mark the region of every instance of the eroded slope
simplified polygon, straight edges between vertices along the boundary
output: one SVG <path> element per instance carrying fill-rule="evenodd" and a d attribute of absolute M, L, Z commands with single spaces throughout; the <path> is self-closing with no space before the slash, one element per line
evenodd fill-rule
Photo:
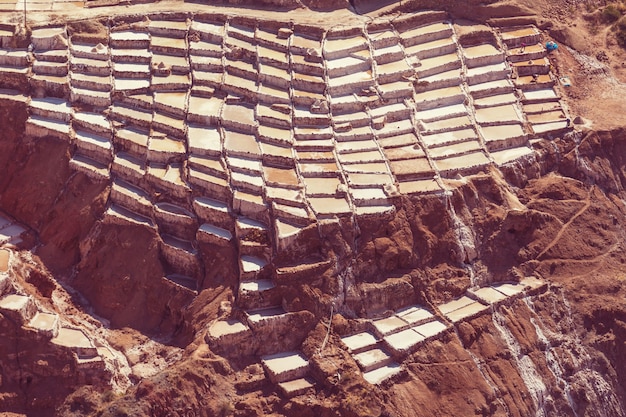
<path fill-rule="evenodd" d="M 4 92 L 3 109 L 13 123 L 2 133 L 6 174 L 0 184 L 2 208 L 32 230 L 23 236 L 23 248 L 38 244 L 36 253 L 63 283 L 77 289 L 113 327 L 131 326 L 186 348 L 179 363 L 157 373 L 141 368 L 155 354 L 135 355 L 120 335 L 109 336 L 134 366 L 130 376 L 137 384 L 118 399 L 92 384 L 69 396 L 58 414 L 199 415 L 624 415 L 620 356 L 624 205 L 624 137 L 622 131 L 562 134 L 569 127 L 545 59 L 525 65 L 525 54 L 546 54 L 541 45 L 520 47 L 524 38 L 538 43 L 541 33 L 531 27 L 496 32 L 488 27 L 449 23 L 441 13 L 424 13 L 388 22 L 323 31 L 312 27 L 284 27 L 243 19 L 156 17 L 152 22 L 107 22 L 104 45 L 86 45 L 81 37 L 67 39 L 64 27 L 39 30 L 32 68 L 23 50 L 11 56 L 14 88 L 27 79 L 30 93 Z M 45 412 L 32 396 L 25 401 L 6 402 L 15 411 Z M 97 61 L 108 75 L 87 73 L 83 60 Z M 289 56 L 286 72 L 274 55 Z"/>

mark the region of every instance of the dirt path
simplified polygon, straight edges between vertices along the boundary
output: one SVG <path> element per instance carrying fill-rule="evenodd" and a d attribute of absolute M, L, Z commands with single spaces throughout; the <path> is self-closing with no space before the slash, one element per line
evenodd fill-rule
<path fill-rule="evenodd" d="M 538 254 L 536 258 L 539 260 L 546 260 L 541 258 L 553 247 L 559 242 L 562 236 L 566 230 L 574 221 L 588 210 L 591 205 L 591 195 L 592 191 L 595 187 L 594 185 L 587 193 L 587 197 L 584 201 L 585 203 L 583 207 L 577 212 L 573 215 L 569 221 L 564 224 L 555 237 L 546 247 L 542 252 Z"/>

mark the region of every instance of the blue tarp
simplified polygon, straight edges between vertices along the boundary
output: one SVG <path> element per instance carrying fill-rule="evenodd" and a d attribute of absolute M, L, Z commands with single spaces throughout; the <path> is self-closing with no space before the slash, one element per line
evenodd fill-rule
<path fill-rule="evenodd" d="M 552 41 L 548 41 L 546 44 L 546 50 L 550 52 L 555 50 L 558 49 L 558 45 L 554 42 Z"/>

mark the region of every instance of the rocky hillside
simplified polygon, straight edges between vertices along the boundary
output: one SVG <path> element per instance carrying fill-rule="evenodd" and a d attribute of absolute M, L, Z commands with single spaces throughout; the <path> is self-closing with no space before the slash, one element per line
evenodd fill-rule
<path fill-rule="evenodd" d="M 621 359 L 623 343 L 624 289 L 624 160 L 626 141 L 623 130 L 555 140 L 538 146 L 544 162 L 525 167 L 513 167 L 499 181 L 495 175 L 481 175 L 470 179 L 447 199 L 402 201 L 405 212 L 388 223 L 392 231 L 383 257 L 367 261 L 367 270 L 383 271 L 386 265 L 401 265 L 402 275 L 395 279 L 369 279 L 370 283 L 346 285 L 346 291 L 362 291 L 361 296 L 347 298 L 342 312 L 308 330 L 301 328 L 302 350 L 308 356 L 318 384 L 316 394 L 285 401 L 262 376 L 263 371 L 242 356 L 226 362 L 200 342 L 188 346 L 188 359 L 143 382 L 104 408 L 101 415 L 114 415 L 125 408 L 129 414 L 172 415 L 173 409 L 181 415 L 190 410 L 197 415 L 310 415 L 372 416 L 477 415 L 624 416 L 624 371 Z M 383 287 L 372 301 L 388 305 L 414 303 L 431 306 L 462 295 L 475 282 L 515 281 L 524 275 L 533 275 L 545 281 L 546 286 L 498 304 L 479 316 L 463 321 L 439 338 L 425 343 L 404 359 L 406 371 L 376 389 L 361 379 L 358 364 L 346 353 L 340 338 L 364 328 L 352 311 L 369 306 L 366 289 Z M 346 248 L 346 263 L 353 264 L 352 259 L 367 259 L 368 244 L 378 238 L 375 233 L 353 252 Z M 90 387 L 76 393 L 64 412 L 85 397 L 97 396 Z M 304 285 L 299 295 L 302 300 L 315 289 Z M 75 415 L 96 410 L 94 406 L 80 409 Z M 347 241 L 337 232 L 335 242 Z M 180 388 L 171 391 L 173 380 Z M 420 259 L 406 260 L 412 254 Z"/>
<path fill-rule="evenodd" d="M 384 82 L 359 85 L 353 96 L 369 102 L 345 124 L 330 118 L 341 87 L 341 58 L 356 72 L 363 70 L 360 45 L 343 58 L 340 47 L 322 57 L 305 40 L 297 49 L 303 58 L 289 58 L 294 68 L 322 68 L 326 100 L 308 101 L 290 84 L 287 102 L 263 108 L 268 92 L 261 88 L 269 78 L 280 84 L 280 75 L 259 77 L 252 124 L 246 125 L 246 84 L 199 82 L 196 72 L 216 68 L 249 81 L 248 19 L 211 22 L 204 16 L 143 19 L 136 16 L 101 22 L 99 38 L 140 64 L 101 59 L 102 43 L 92 49 L 76 46 L 90 36 L 45 28 L 33 33 L 35 64 L 7 51 L 0 95 L 0 167 L 0 392 L 0 410 L 27 416 L 437 416 L 626 416 L 625 323 L 626 130 L 593 130 L 581 119 L 563 124 L 567 109 L 583 110 L 571 95 L 585 90 L 582 84 L 567 91 L 555 77 L 571 73 L 577 53 L 567 50 L 524 66 L 510 56 L 535 52 L 490 27 L 458 20 L 444 26 L 441 39 L 430 40 L 431 31 L 409 36 L 412 27 L 457 17 L 440 11 L 421 14 L 426 2 L 402 3 L 378 12 L 384 16 L 401 13 L 393 30 L 404 38 L 397 51 L 373 35 L 389 28 L 377 20 L 362 29 L 316 29 L 312 25 L 254 29 L 256 68 L 273 62 L 271 47 L 301 31 L 330 45 L 363 37 L 366 56 L 410 58 L 409 48 L 437 41 L 431 56 L 419 50 L 415 73 L 427 79 L 424 61 L 457 51 L 461 59 L 440 67 L 460 74 L 461 102 L 452 94 L 442 106 L 469 119 L 460 129 L 443 127 L 436 108 L 414 98 L 442 85 L 440 80 L 409 80 L 410 99 L 384 97 Z M 418 143 L 405 147 L 377 145 L 392 184 L 381 180 L 379 192 L 358 177 L 338 144 L 343 134 L 358 142 L 361 117 L 382 144 L 386 126 L 400 127 L 403 115 L 375 115 L 376 108 L 410 102 Z M 268 119 L 275 130 L 291 112 L 299 136 L 297 119 L 332 124 L 332 153 L 307 142 L 291 160 L 258 130 Z M 493 1 L 476 16 L 489 23 L 520 25 L 523 36 L 550 38 L 525 24 L 541 20 L 518 5 Z M 457 153 L 462 168 L 445 169 L 448 155 L 422 138 L 471 128 L 481 148 Z M 199 154 L 190 132 L 201 123 L 239 134 L 220 140 L 224 147 Z M 511 120 L 483 119 L 491 97 L 513 107 Z M 242 144 L 250 125 L 261 146 L 258 172 Z M 88 72 L 95 62 L 111 62 L 108 77 L 116 88 L 102 92 L 97 75 Z M 222 100 L 224 110 L 214 113 L 196 110 L 188 97 Z M 486 140 L 490 127 L 519 125 L 524 135 Z M 171 49 L 183 50 L 188 64 L 157 65 L 154 56 L 170 56 Z M 220 46 L 221 65 L 214 63 L 210 44 L 223 28 L 232 39 Z M 507 98 L 508 87 L 475 88 L 500 76 L 515 80 L 516 90 Z M 564 93 L 564 100 L 536 98 L 547 84 Z M 124 79 L 140 83 L 144 63 L 149 87 L 123 91 Z M 315 90 L 316 81 L 290 75 L 289 81 Z M 497 50 L 484 64 L 468 51 Z M 301 177 L 278 193 L 274 184 L 291 182 L 290 168 Z M 394 154 L 422 151 L 406 165 Z M 351 7 L 373 14 L 371 4 L 354 0 Z M 183 107 L 171 93 L 188 88 Z M 350 210 L 333 210 L 337 200 L 348 201 Z M 136 155 L 146 153 L 145 166 L 135 167 Z M 144 123 L 149 129 L 148 143 L 140 144 Z M 504 150 L 524 150 L 502 162 Z M 197 63 L 193 62 L 194 50 L 207 55 Z M 313 10 L 326 8 L 325 2 L 309 3 Z M 66 74 L 46 80 L 47 70 Z M 482 65 L 505 65 L 476 73 Z M 109 132 L 113 138 L 104 144 L 98 138 Z M 261 192 L 256 193 L 255 176 L 261 177 Z M 189 87 L 179 77 L 194 75 Z M 472 142 L 455 138 L 457 148 Z M 407 193 L 409 184 L 425 188 Z M 381 169 L 366 159 L 367 169 Z M 474 163 L 477 153 L 488 162 Z M 140 56 L 147 47 L 150 62 Z M 417 172 L 420 162 L 430 168 Z"/>

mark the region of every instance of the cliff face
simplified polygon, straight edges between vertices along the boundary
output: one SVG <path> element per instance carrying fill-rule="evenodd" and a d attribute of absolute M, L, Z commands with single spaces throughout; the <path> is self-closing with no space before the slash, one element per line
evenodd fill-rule
<path fill-rule="evenodd" d="M 24 103 L 2 102 L 3 120 L 8 121 L 3 127 L 0 143 L 3 173 L 0 183 L 0 203 L 4 211 L 36 230 L 42 242 L 45 242 L 39 254 L 51 269 L 61 271 L 70 269 L 79 259 L 79 240 L 85 237 L 98 217 L 102 215 L 108 194 L 107 184 L 95 184 L 83 175 L 73 175 L 68 167 L 69 155 L 68 144 L 50 137 L 37 140 L 23 140 L 27 112 Z"/>
<path fill-rule="evenodd" d="M 315 396 L 283 403 L 245 361 L 221 362 L 210 378 L 234 382 L 234 391 L 226 392 L 221 381 L 207 387 L 204 395 L 186 399 L 185 407 L 198 415 L 233 414 L 242 416 L 275 413 L 279 415 L 404 416 L 454 415 L 501 416 L 625 416 L 624 327 L 624 224 L 626 212 L 624 201 L 624 131 L 594 132 L 538 145 L 544 162 L 510 168 L 498 181 L 498 175 L 474 177 L 449 196 L 430 200 L 404 201 L 397 215 L 385 225 L 361 227 L 358 239 L 335 232 L 331 251 L 345 268 L 333 278 L 347 287 L 343 313 L 333 316 L 331 337 L 324 343 L 327 327 L 321 324 L 309 332 L 301 347 L 311 361 L 312 372 L 321 384 Z M 367 313 L 367 308 L 418 301 L 423 305 L 434 305 L 463 293 L 471 283 L 508 280 L 531 274 L 543 278 L 548 286 L 493 307 L 491 311 L 455 325 L 453 331 L 426 343 L 404 360 L 406 371 L 376 389 L 362 380 L 357 363 L 344 351 L 338 335 L 354 333 L 359 324 L 349 318 L 354 312 Z M 116 407 L 147 407 L 157 391 L 170 399 L 160 378 L 150 382 L 151 393 L 146 396 L 140 387 L 109 407 L 103 415 L 112 415 Z M 194 357 L 164 374 L 181 382 L 190 380 L 188 368 L 203 369 L 208 359 Z M 208 378 L 203 372 L 195 371 L 192 378 Z M 366 276 L 362 283 L 348 275 Z M 513 176 L 523 171 L 531 178 Z M 384 274 L 395 270 L 394 280 Z M 168 412 L 182 409 L 170 404 Z M 300 297 L 312 293 L 304 287 Z M 153 410 L 151 415 L 167 415 Z"/>
<path fill-rule="evenodd" d="M 283 401 L 250 356 L 223 360 L 202 343 L 202 329 L 218 315 L 224 315 L 236 282 L 233 249 L 206 247 L 202 261 L 205 278 L 196 298 L 161 279 L 169 268 L 159 249 L 159 238 L 151 228 L 101 221 L 109 187 L 67 170 L 68 146 L 50 138 L 24 142 L 20 137 L 20 107 L 5 111 L 15 118 L 15 131 L 4 129 L 2 143 L 6 169 L 0 197 L 3 210 L 35 230 L 41 243 L 36 253 L 43 262 L 74 286 L 98 312 L 117 327 L 130 325 L 141 330 L 177 335 L 181 344 L 194 339 L 181 362 L 141 382 L 117 400 L 101 396 L 93 384 L 73 393 L 59 411 L 60 415 L 79 415 L 100 410 L 102 415 L 114 415 L 124 410 L 130 415 L 270 415 L 386 415 L 409 416 L 442 415 L 581 416 L 624 415 L 626 372 L 623 362 L 626 312 L 623 283 L 626 161 L 626 133 L 621 131 L 579 133 L 536 144 L 537 157 L 452 183 L 456 187 L 448 194 L 420 198 L 398 197 L 396 212 L 385 218 L 345 219 L 321 226 L 283 252 L 283 259 L 300 254 L 320 265 L 282 285 L 283 304 L 288 311 L 308 310 L 314 314 L 299 324 L 301 349 L 310 359 L 311 372 L 319 382 L 315 396 Z M 433 307 L 460 297 L 472 286 L 518 280 L 533 274 L 548 285 L 493 307 L 489 312 L 461 322 L 402 359 L 405 370 L 377 388 L 363 381 L 357 362 L 344 349 L 340 337 L 363 329 L 356 317 L 372 317 L 413 304 Z M 45 402 L 46 407 L 59 401 L 76 388 L 71 382 Z M 29 342 L 6 327 L 7 348 Z M 324 323 L 332 304 L 334 315 L 329 337 Z M 19 411 L 24 406 L 18 399 L 4 403 Z"/>
<path fill-rule="evenodd" d="M 624 218 L 624 131 L 614 131 L 588 134 L 544 144 L 543 161 L 535 170 L 542 175 L 523 183 L 519 189 L 509 188 L 523 206 L 504 211 L 489 220 L 474 209 L 472 232 L 481 237 L 475 267 L 487 274 L 477 279 L 488 279 L 502 271 L 532 273 L 550 282 L 550 290 L 544 294 L 524 298 L 495 310 L 493 315 L 481 317 L 458 326 L 456 336 L 447 343 L 432 344 L 426 352 L 415 354 L 409 371 L 414 376 L 411 381 L 394 386 L 389 401 L 404 410 L 401 415 L 465 414 L 470 408 L 478 415 L 624 415 L 623 366 L 617 356 L 623 343 L 619 324 L 624 313 L 623 292 L 624 233 L 621 224 Z M 419 406 L 411 407 L 411 400 L 419 402 Z M 466 350 L 459 355 L 459 345 Z M 457 380 L 458 384 L 441 382 Z M 598 403 L 595 398 L 607 398 Z"/>
<path fill-rule="evenodd" d="M 150 149 L 158 158 L 151 168 L 165 170 L 144 175 L 134 184 L 119 185 L 137 173 L 123 171 L 122 163 L 102 177 L 71 168 L 78 145 L 75 139 L 23 136 L 28 113 L 24 102 L 0 100 L 0 119 L 8 121 L 0 134 L 0 211 L 29 229 L 11 249 L 15 263 L 6 275 L 0 260 L 0 409 L 29 415 L 274 416 L 626 416 L 625 314 L 626 130 L 575 132 L 532 143 L 534 152 L 498 168 L 492 161 L 469 176 L 436 176 L 445 188 L 430 194 L 400 195 L 394 186 L 379 187 L 391 209 L 369 214 L 365 205 L 360 211 L 316 218 L 297 210 L 300 196 L 271 196 L 263 213 L 237 202 L 228 183 L 217 190 L 228 203 L 218 206 L 184 181 L 160 181 L 174 171 L 187 172 L 201 165 L 205 177 L 224 173 L 205 158 L 185 159 L 189 153 Z M 457 15 L 485 19 L 524 14 L 517 6 L 492 1 L 473 16 L 478 1 L 467 1 L 454 10 Z M 82 143 L 83 151 L 110 161 L 129 149 L 96 150 Z M 278 214 L 298 224 L 298 233 L 280 233 Z M 402 3 L 399 11 L 439 6 L 439 2 L 419 1 Z M 153 101 L 178 117 L 189 109 Z M 301 1 L 313 8 L 339 7 L 337 2 Z M 125 120 L 119 111 L 107 129 L 123 129 Z M 178 22 L 154 29 L 156 35 L 177 30 Z M 346 188 L 339 186 L 320 195 L 346 196 Z M 251 167 L 232 164 L 232 171 L 250 176 Z M 299 2 L 267 1 L 268 5 L 298 6 Z M 354 0 L 354 9 L 373 7 L 370 2 Z M 320 57 L 307 51 L 306 61 L 317 63 Z M 179 135 L 176 128 L 160 121 L 160 127 Z M 194 114 L 195 121 L 214 115 Z M 98 54 L 98 47 L 81 53 Z M 286 109 L 278 106 L 274 118 Z"/>

